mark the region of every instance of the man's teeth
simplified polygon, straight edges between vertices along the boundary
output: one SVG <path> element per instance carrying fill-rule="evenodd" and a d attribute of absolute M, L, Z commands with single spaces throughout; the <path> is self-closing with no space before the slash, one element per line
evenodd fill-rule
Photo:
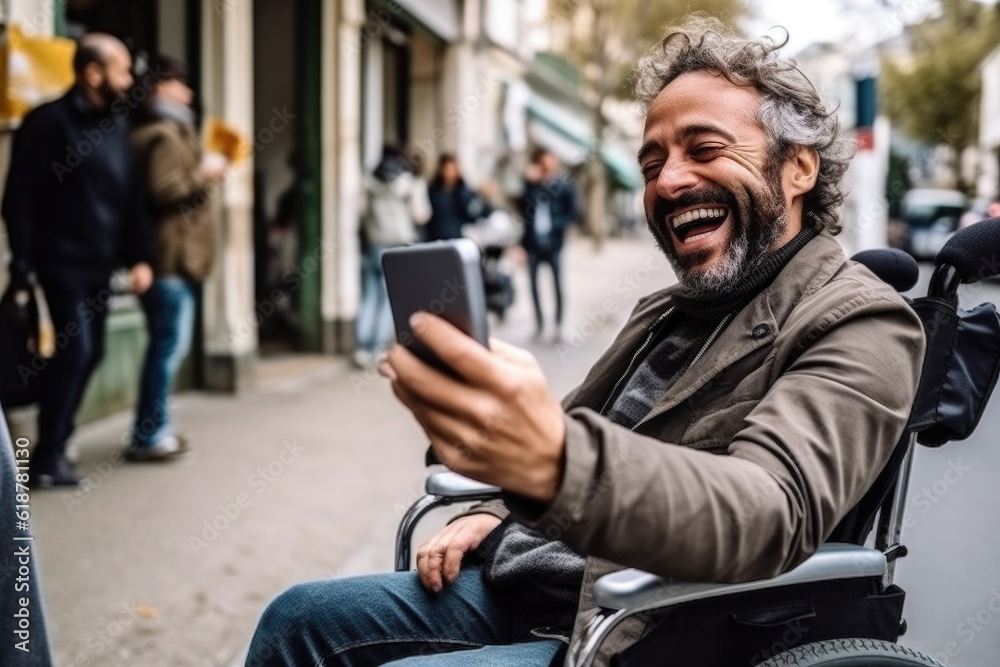
<path fill-rule="evenodd" d="M 711 230 L 713 231 L 706 232 L 692 236 L 690 236 L 684 239 L 683 243 L 689 243 L 712 235 L 716 230 Z"/>
<path fill-rule="evenodd" d="M 716 218 L 723 217 L 726 213 L 726 208 L 703 208 L 691 210 L 676 216 L 671 221 L 674 228 L 676 228 L 699 219 L 708 218 Z"/>

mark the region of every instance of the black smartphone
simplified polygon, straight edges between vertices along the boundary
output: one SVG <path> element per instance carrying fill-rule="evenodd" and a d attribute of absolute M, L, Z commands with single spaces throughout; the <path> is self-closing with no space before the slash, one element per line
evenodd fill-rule
<path fill-rule="evenodd" d="M 488 348 L 488 321 L 479 247 L 468 238 L 415 244 L 386 250 L 381 258 L 395 325 L 397 341 L 430 365 L 446 372 L 451 370 L 432 353 L 417 342 L 409 325 L 409 319 L 414 312 L 423 311 L 437 314 Z"/>

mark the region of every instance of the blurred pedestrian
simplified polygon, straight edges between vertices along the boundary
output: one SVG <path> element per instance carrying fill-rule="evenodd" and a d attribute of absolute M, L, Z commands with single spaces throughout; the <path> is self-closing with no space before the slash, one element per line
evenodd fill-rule
<path fill-rule="evenodd" d="M 430 213 L 427 192 L 416 179 L 412 165 L 398 147 L 388 144 L 383 149 L 382 157 L 365 186 L 365 209 L 361 225 L 362 259 L 362 301 L 356 324 L 356 349 L 353 362 L 359 367 L 370 367 L 378 353 L 387 348 L 392 339 L 392 317 L 381 264 L 382 255 L 386 249 L 418 241 L 417 226 L 426 223 Z"/>
<path fill-rule="evenodd" d="M 226 165 L 217 161 L 210 165 L 202 160 L 192 107 L 193 92 L 188 84 L 186 68 L 179 61 L 163 57 L 151 63 L 151 70 L 158 73 L 158 79 L 144 104 L 142 116 L 131 136 L 138 172 L 145 190 L 147 208 L 154 232 L 154 280 L 149 290 L 141 297 L 148 333 L 148 345 L 141 376 L 139 399 L 127 458 L 139 461 L 161 459 L 183 451 L 187 445 L 174 429 L 168 404 L 172 386 L 179 368 L 190 348 L 194 326 L 197 284 L 208 276 L 215 258 L 213 225 L 205 191 L 209 183 L 223 179 Z"/>
<path fill-rule="evenodd" d="M 987 218 L 993 219 L 994 218 L 1000 218 L 1000 200 L 994 200 L 987 208 Z"/>
<path fill-rule="evenodd" d="M 483 202 L 465 183 L 461 175 L 457 161 L 453 155 L 445 153 L 440 156 L 437 171 L 429 187 L 429 195 L 432 213 L 426 228 L 426 237 L 428 241 L 457 238 L 462 237 L 462 227 L 466 224 L 473 222 L 480 217 Z"/>
<path fill-rule="evenodd" d="M 521 242 L 527 254 L 530 282 L 535 311 L 536 337 L 541 337 L 544 332 L 544 318 L 539 297 L 538 284 L 538 269 L 541 264 L 548 264 L 552 272 L 555 296 L 555 322 L 557 339 L 561 336 L 563 307 L 560 257 L 567 227 L 576 222 L 579 215 L 576 189 L 569 175 L 563 171 L 557 156 L 545 149 L 538 149 L 526 173 L 523 201 L 524 230 Z"/>
<path fill-rule="evenodd" d="M 293 289 L 288 277 L 298 271 L 301 225 L 301 179 L 299 169 L 300 153 L 294 149 L 288 156 L 286 161 L 293 176 L 291 181 L 278 197 L 275 213 L 268 223 L 266 234 L 266 252 L 262 260 L 263 264 L 264 288 L 260 293 L 260 298 L 270 300 L 275 311 L 260 328 L 261 337 L 268 330 L 287 340 L 296 340 L 299 330 L 297 290 Z"/>
<path fill-rule="evenodd" d="M 124 44 L 107 34 L 93 33 L 81 37 L 73 62 L 77 82 L 66 95 L 27 114 L 15 137 L 2 208 L 8 229 L 12 254 L 11 282 L 29 284 L 35 275 L 46 295 L 57 337 L 57 351 L 40 372 L 38 438 L 30 466 L 31 482 L 35 488 L 78 484 L 78 479 L 65 456 L 67 441 L 73 431 L 75 415 L 89 378 L 104 353 L 104 327 L 109 308 L 111 271 L 123 264 L 130 266 L 130 289 L 141 295 L 152 283 L 150 230 L 129 144 L 128 107 L 123 103 L 133 83 L 130 54 Z"/>

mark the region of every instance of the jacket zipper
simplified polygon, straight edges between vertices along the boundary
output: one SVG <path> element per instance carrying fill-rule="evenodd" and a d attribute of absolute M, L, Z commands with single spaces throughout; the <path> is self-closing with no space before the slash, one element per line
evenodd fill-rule
<path fill-rule="evenodd" d="M 733 317 L 734 314 L 731 312 L 726 315 L 706 341 L 701 349 L 689 365 L 688 368 L 698 361 L 720 334 L 723 329 Z"/>
<path fill-rule="evenodd" d="M 615 396 L 621 384 L 629 375 L 636 361 L 652 340 L 658 330 L 658 326 L 670 315 L 674 312 L 676 306 L 671 306 L 668 310 L 659 316 L 649 328 L 649 332 L 644 342 L 636 351 L 632 357 L 624 373 L 616 382 L 602 407 L 600 414 L 605 415 L 610 403 Z"/>
<path fill-rule="evenodd" d="M 623 375 L 619 378 L 602 407 L 600 414 L 605 415 L 609 404 L 616 395 L 619 387 L 629 375 L 636 361 L 654 337 L 659 325 L 675 310 L 675 306 L 671 306 L 668 310 L 655 320 L 651 326 L 647 338 L 633 356 Z M 689 368 L 697 362 L 721 333 L 724 328 L 733 317 L 735 313 L 728 313 L 720 322 L 691 362 L 688 367 Z M 629 429 L 634 431 L 642 422 L 641 421 Z"/>

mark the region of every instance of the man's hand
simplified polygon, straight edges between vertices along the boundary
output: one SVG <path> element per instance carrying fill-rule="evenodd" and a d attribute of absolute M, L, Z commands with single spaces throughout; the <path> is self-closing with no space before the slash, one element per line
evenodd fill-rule
<path fill-rule="evenodd" d="M 147 291 L 152 284 L 153 280 L 153 272 L 149 264 L 140 262 L 130 268 L 129 273 L 129 285 L 132 292 L 137 295 L 141 295 Z"/>
<path fill-rule="evenodd" d="M 456 373 L 459 378 L 453 378 L 427 365 L 400 344 L 392 348 L 380 370 L 391 379 L 394 393 L 412 412 L 425 431 L 440 461 L 452 470 L 534 500 L 549 504 L 555 497 L 561 482 L 564 451 L 565 426 L 563 410 L 549 389 L 542 370 L 529 352 L 492 339 L 490 351 L 441 318 L 425 313 L 418 313 L 410 320 L 415 337 Z"/>
<path fill-rule="evenodd" d="M 446 526 L 420 547 L 417 553 L 417 569 L 420 580 L 425 588 L 434 593 L 439 593 L 446 583 L 451 584 L 459 574 L 462 559 L 466 553 L 477 548 L 483 540 L 502 521 L 492 514 L 480 513 L 461 517 Z"/>

